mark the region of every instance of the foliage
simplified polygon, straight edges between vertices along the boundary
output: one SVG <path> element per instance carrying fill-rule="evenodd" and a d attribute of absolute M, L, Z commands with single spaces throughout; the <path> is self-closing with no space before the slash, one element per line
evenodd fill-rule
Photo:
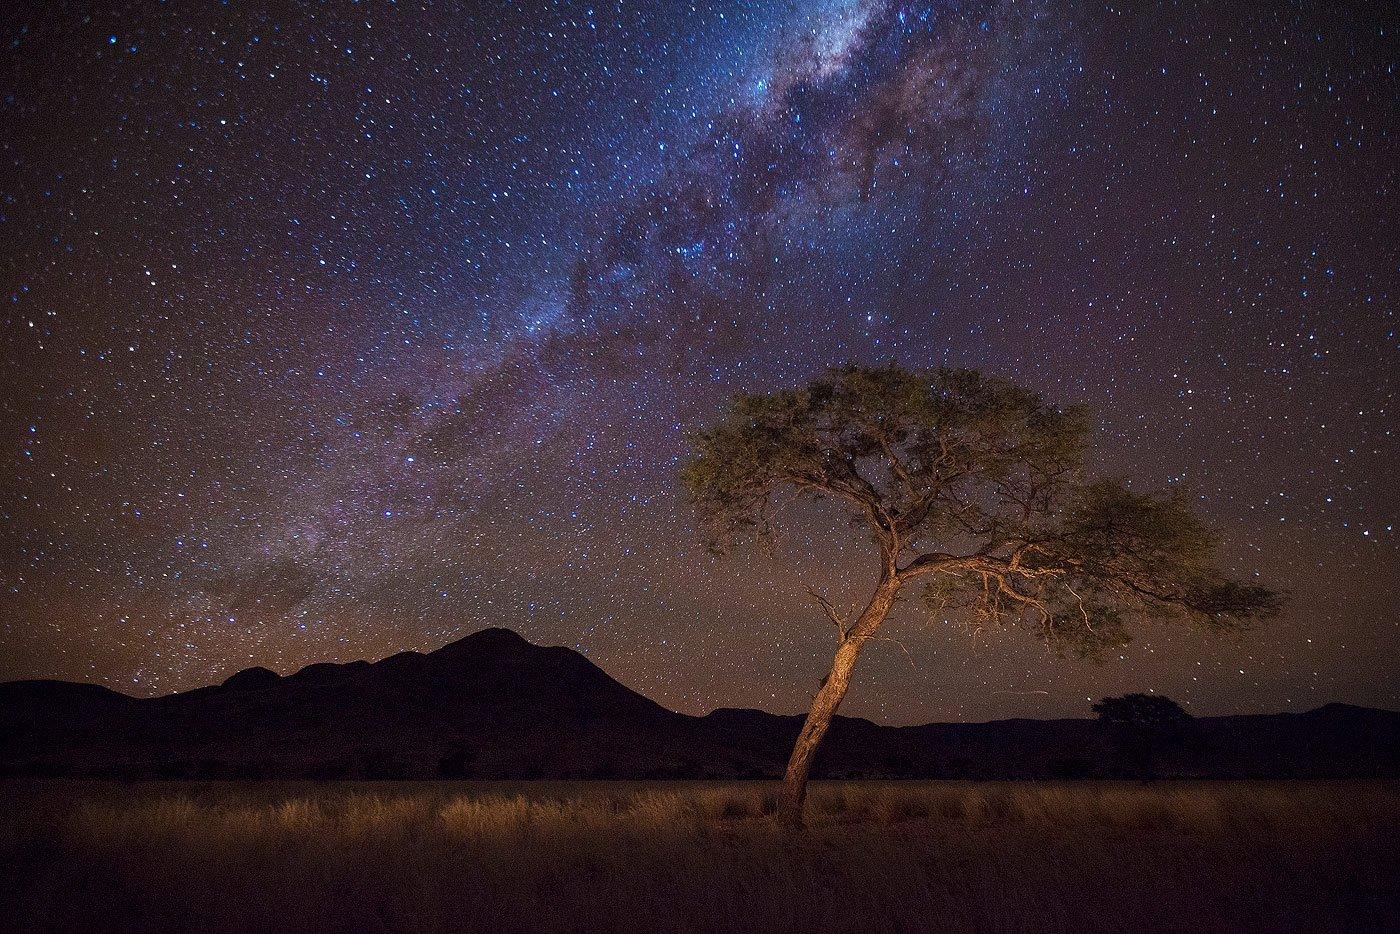
<path fill-rule="evenodd" d="M 1194 719 L 1172 699 L 1163 696 L 1139 693 L 1131 693 L 1116 697 L 1106 697 L 1091 707 L 1102 722 L 1115 726 L 1147 731 L 1172 730 L 1190 722 Z"/>
<path fill-rule="evenodd" d="M 841 503 L 879 548 L 882 578 L 895 588 L 920 577 L 926 606 L 937 615 L 959 615 L 975 624 L 1016 623 L 1028 626 L 1049 646 L 1091 657 L 1127 642 L 1129 625 L 1144 620 L 1180 619 L 1211 631 L 1232 631 L 1276 612 L 1279 598 L 1263 587 L 1230 579 L 1213 565 L 1216 536 L 1189 508 L 1184 496 L 1134 493 L 1121 481 L 1089 478 L 1084 467 L 1091 420 L 1083 407 L 1056 407 L 1025 388 L 969 370 L 927 370 L 847 365 L 800 388 L 738 396 L 719 424 L 690 434 L 693 455 L 683 468 L 683 482 L 699 514 L 710 548 L 719 553 L 770 533 L 774 497 L 785 491 Z"/>

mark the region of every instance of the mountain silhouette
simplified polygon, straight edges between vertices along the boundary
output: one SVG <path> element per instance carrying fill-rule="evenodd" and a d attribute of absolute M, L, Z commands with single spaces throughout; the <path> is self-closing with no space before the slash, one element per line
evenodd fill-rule
<path fill-rule="evenodd" d="M 507 628 L 488 628 L 428 653 L 402 652 L 377 662 L 317 663 L 285 677 L 260 666 L 239 671 L 220 684 L 156 698 L 133 698 L 96 685 L 40 680 L 0 683 L 0 772 L 13 775 L 142 778 L 757 778 L 778 776 L 803 718 L 742 709 L 720 709 L 700 718 L 673 712 L 622 685 L 575 650 L 534 645 Z M 1117 771 L 1109 729 L 1093 719 L 1065 719 L 891 727 L 838 716 L 815 770 L 821 777 L 1058 778 L 1113 776 Z M 1196 777 L 1400 777 L 1400 713 L 1331 703 L 1308 713 L 1200 718 L 1200 744 L 1163 753 L 1160 774 Z"/>

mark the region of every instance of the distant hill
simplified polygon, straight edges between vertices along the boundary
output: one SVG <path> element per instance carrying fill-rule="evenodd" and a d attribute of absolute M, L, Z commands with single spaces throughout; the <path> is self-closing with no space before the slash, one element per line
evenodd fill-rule
<path fill-rule="evenodd" d="M 314 664 L 284 678 L 265 668 L 247 668 L 218 685 L 157 698 L 137 699 L 98 686 L 58 681 L 23 681 L 0 684 L 0 774 L 132 778 L 757 778 L 778 776 L 802 718 L 723 708 L 701 718 L 672 712 L 620 684 L 576 651 L 535 646 L 510 630 L 492 627 L 428 653 L 405 652 L 374 663 Z M 890 727 L 838 716 L 816 768 L 819 777 L 1036 778 L 1108 777 L 1122 772 L 1107 729 L 1093 719 L 1007 720 L 988 723 Z M 1160 756 L 1162 774 L 1188 777 L 1400 777 L 1400 713 L 1334 704 L 1307 713 L 1201 718 L 1199 741 Z"/>

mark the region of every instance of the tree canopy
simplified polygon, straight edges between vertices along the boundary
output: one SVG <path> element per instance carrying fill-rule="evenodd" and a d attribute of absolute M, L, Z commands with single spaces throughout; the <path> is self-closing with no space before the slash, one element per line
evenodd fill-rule
<path fill-rule="evenodd" d="M 1148 731 L 1173 729 L 1192 721 L 1192 717 L 1176 702 L 1164 696 L 1139 693 L 1130 693 L 1121 696 L 1104 698 L 1092 705 L 1092 710 L 1102 722 L 1117 727 Z"/>
<path fill-rule="evenodd" d="M 1130 624 L 1148 620 L 1181 620 L 1215 632 L 1236 630 L 1277 610 L 1278 598 L 1263 586 L 1231 579 L 1212 564 L 1217 537 L 1190 509 L 1182 493 L 1138 493 L 1119 480 L 1087 477 L 1085 459 L 1091 424 L 1086 408 L 1053 406 L 1034 392 L 972 370 L 850 366 L 833 370 L 803 387 L 762 394 L 740 394 L 720 422 L 690 435 L 693 455 L 684 467 L 683 481 L 700 515 L 710 547 L 719 553 L 771 531 L 773 498 L 782 491 L 838 501 L 868 530 L 879 551 L 883 575 L 899 586 L 919 578 L 929 610 L 982 622 L 1019 623 L 1058 650 L 1093 656 L 1127 642 Z"/>

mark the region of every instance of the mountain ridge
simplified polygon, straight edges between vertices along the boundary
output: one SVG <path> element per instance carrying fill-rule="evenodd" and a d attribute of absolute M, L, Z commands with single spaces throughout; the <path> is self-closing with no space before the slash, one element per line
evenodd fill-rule
<path fill-rule="evenodd" d="M 405 651 L 374 662 L 313 663 L 285 676 L 258 665 L 243 669 L 213 685 L 151 698 L 133 697 L 100 685 L 41 679 L 0 683 L 0 774 L 141 778 L 758 778 L 778 775 L 803 717 L 748 708 L 718 708 L 700 717 L 675 712 L 628 688 L 580 653 L 564 647 L 534 645 L 510 629 L 490 626 L 426 653 Z M 1109 777 L 1125 772 L 1109 729 L 1093 719 L 1021 717 L 982 722 L 886 726 L 863 718 L 837 717 L 815 772 L 828 777 L 1023 778 Z M 1162 774 L 1186 777 L 1400 777 L 1400 713 L 1333 702 L 1307 712 L 1199 717 L 1200 748 L 1166 750 L 1160 758 Z"/>

